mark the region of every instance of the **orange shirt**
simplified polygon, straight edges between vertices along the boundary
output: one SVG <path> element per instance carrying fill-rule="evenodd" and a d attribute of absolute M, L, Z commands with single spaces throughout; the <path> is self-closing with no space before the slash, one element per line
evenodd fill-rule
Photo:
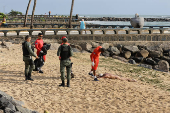
<path fill-rule="evenodd" d="M 99 59 L 100 53 L 101 53 L 99 49 L 103 47 L 99 46 L 98 47 L 94 49 L 94 50 L 90 56 L 92 61 L 94 60 L 92 59 Z"/>

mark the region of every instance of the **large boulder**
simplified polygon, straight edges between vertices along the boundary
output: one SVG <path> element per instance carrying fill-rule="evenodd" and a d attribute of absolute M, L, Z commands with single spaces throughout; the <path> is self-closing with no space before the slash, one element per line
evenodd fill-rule
<path fill-rule="evenodd" d="M 170 57 L 168 56 L 162 56 L 161 59 L 167 61 L 170 65 Z"/>
<path fill-rule="evenodd" d="M 108 49 L 109 47 L 109 43 L 104 43 L 100 46 L 102 46 L 102 48 Z"/>
<path fill-rule="evenodd" d="M 96 42 L 91 42 L 92 48 L 96 48 L 96 47 L 100 46 L 100 44 Z"/>
<path fill-rule="evenodd" d="M 58 49 L 61 44 L 55 43 L 51 43 L 50 51 L 51 50 L 58 50 Z"/>
<path fill-rule="evenodd" d="M 14 111 L 11 109 L 7 107 L 4 109 L 5 113 L 15 113 L 17 111 Z"/>
<path fill-rule="evenodd" d="M 162 56 L 163 56 L 163 49 L 159 46 L 147 46 L 147 49 L 149 53 L 149 56 L 154 58 L 158 58 Z"/>
<path fill-rule="evenodd" d="M 135 60 L 131 59 L 127 62 L 131 64 L 136 64 Z"/>
<path fill-rule="evenodd" d="M 123 56 L 125 57 L 123 58 L 129 59 L 131 56 L 131 52 L 129 51 L 124 51 Z"/>
<path fill-rule="evenodd" d="M 147 64 L 139 64 L 138 66 L 150 69 L 152 69 L 152 66 Z"/>
<path fill-rule="evenodd" d="M 0 97 L 4 97 L 6 98 L 6 100 L 10 101 L 14 106 L 19 105 L 20 106 L 24 105 L 24 102 L 15 100 L 15 99 L 4 92 L 2 91 L 0 91 Z M 5 98 L 1 98 L 3 99 Z"/>
<path fill-rule="evenodd" d="M 81 51 L 82 51 L 82 47 L 78 45 L 71 44 L 69 45 L 73 48 L 76 48 Z"/>
<path fill-rule="evenodd" d="M 129 51 L 133 53 L 133 54 L 137 52 L 139 52 L 139 50 L 137 46 L 124 46 L 123 49 L 125 51 Z"/>
<path fill-rule="evenodd" d="M 23 102 L 14 100 L 13 98 L 4 92 L 2 91 L 0 91 L 0 108 L 4 110 L 5 113 L 39 113 L 37 111 L 33 111 L 29 110 L 27 108 L 23 108 L 23 106 L 22 108 Z"/>
<path fill-rule="evenodd" d="M 161 51 L 157 51 L 151 50 L 149 52 L 149 57 L 156 58 L 158 58 L 164 55 L 163 54 Z"/>
<path fill-rule="evenodd" d="M 117 48 L 120 52 L 121 54 L 123 51 L 123 46 L 120 44 L 119 44 L 116 46 Z"/>
<path fill-rule="evenodd" d="M 148 46 L 150 45 L 146 46 L 146 49 L 149 51 L 158 51 L 163 52 L 163 49 L 159 46 L 154 46 L 156 45 L 152 46 Z"/>
<path fill-rule="evenodd" d="M 91 49 L 87 51 L 91 53 L 93 52 L 95 48 L 91 48 Z"/>
<path fill-rule="evenodd" d="M 139 45 L 137 46 L 139 50 L 146 50 L 147 49 L 145 45 Z"/>
<path fill-rule="evenodd" d="M 163 51 L 169 51 L 170 49 L 170 45 L 169 47 L 170 43 L 164 43 L 162 44 L 158 47 L 162 48 Z"/>
<path fill-rule="evenodd" d="M 16 106 L 17 111 L 20 111 L 22 113 L 32 113 L 32 111 L 28 109 L 21 106 Z"/>
<path fill-rule="evenodd" d="M 139 63 L 143 61 L 143 57 L 135 57 L 131 58 L 136 61 L 135 62 Z"/>
<path fill-rule="evenodd" d="M 111 46 L 106 50 L 110 52 L 110 56 L 117 55 L 121 54 L 119 53 L 121 52 L 117 49 L 118 48 L 113 46 L 112 48 Z"/>
<path fill-rule="evenodd" d="M 148 57 L 149 53 L 147 50 L 139 50 L 141 51 L 137 52 L 135 56 L 137 57 L 141 57 L 145 58 Z"/>
<path fill-rule="evenodd" d="M 82 49 L 83 50 L 90 51 L 92 49 L 92 45 L 88 43 L 81 43 L 80 45 Z"/>
<path fill-rule="evenodd" d="M 0 106 L 3 108 L 8 108 L 12 110 L 12 111 L 16 111 L 15 107 L 10 101 L 9 99 L 8 101 L 6 97 L 1 95 L 0 98 Z"/>
<path fill-rule="evenodd" d="M 106 57 L 110 57 L 110 52 L 106 51 L 102 53 L 101 54 Z"/>
<path fill-rule="evenodd" d="M 163 60 L 162 60 L 160 61 L 159 61 L 158 65 L 158 69 L 162 71 L 169 72 L 169 63 L 167 61 Z"/>
<path fill-rule="evenodd" d="M 151 65 L 157 65 L 157 63 L 151 58 L 147 58 L 143 60 L 145 61 L 144 62 Z"/>

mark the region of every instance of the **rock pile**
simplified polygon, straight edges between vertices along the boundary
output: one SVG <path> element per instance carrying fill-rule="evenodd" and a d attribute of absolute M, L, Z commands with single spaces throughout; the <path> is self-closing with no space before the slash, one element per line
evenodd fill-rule
<path fill-rule="evenodd" d="M 134 46 L 125 46 L 121 45 L 113 46 L 109 46 L 109 44 L 107 43 L 102 43 L 93 42 L 89 43 L 84 43 L 79 45 L 82 47 L 82 50 L 85 50 L 91 53 L 96 47 L 100 45 L 101 46 L 107 50 L 101 54 L 106 57 L 110 57 L 121 60 L 121 61 L 128 62 L 132 64 L 140 63 L 139 64 L 139 66 L 146 67 L 144 68 L 154 69 L 162 71 L 169 72 L 170 54 L 170 48 L 167 47 L 167 45 L 153 46 L 140 46 L 142 45 Z"/>
<path fill-rule="evenodd" d="M 19 101 L 15 100 L 15 99 L 4 92 L 2 91 L 0 91 L 0 113 L 39 113 L 37 111 L 33 111 L 23 107 L 22 106 L 24 103 L 21 101 Z"/>

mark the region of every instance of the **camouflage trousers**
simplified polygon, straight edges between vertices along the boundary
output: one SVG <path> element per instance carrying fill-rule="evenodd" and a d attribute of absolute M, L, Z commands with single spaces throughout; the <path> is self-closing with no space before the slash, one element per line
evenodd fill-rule
<path fill-rule="evenodd" d="M 67 80 L 70 80 L 71 78 L 71 67 L 72 69 L 71 65 L 71 61 L 69 60 L 63 60 L 61 61 L 60 62 L 60 68 L 61 76 L 61 80 L 65 80 L 65 67 L 67 71 Z"/>

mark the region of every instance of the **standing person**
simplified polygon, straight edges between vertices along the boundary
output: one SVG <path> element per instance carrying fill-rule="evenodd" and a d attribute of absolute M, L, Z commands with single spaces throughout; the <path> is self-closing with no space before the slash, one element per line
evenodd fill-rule
<path fill-rule="evenodd" d="M 32 50 L 30 42 L 31 41 L 31 37 L 30 36 L 26 36 L 25 39 L 25 40 L 22 44 L 23 56 L 23 60 L 25 63 L 25 80 L 32 80 L 33 81 L 32 77 L 31 79 L 31 74 L 33 70 L 34 64 L 34 63 L 31 56 L 33 56 L 37 58 L 39 57 L 37 56 L 36 56 L 34 52 Z"/>
<path fill-rule="evenodd" d="M 80 30 L 84 30 L 85 29 L 86 29 L 86 23 L 85 24 L 84 20 L 83 18 L 80 24 Z M 85 30 L 85 35 L 86 33 L 86 31 L 87 30 Z"/>
<path fill-rule="evenodd" d="M 43 35 L 44 34 L 40 33 L 38 34 L 38 38 L 35 42 L 35 47 L 37 50 L 37 55 L 38 57 L 40 52 L 43 53 L 42 48 L 44 43 L 42 39 Z M 43 55 L 44 63 L 46 60 L 46 55 Z M 40 68 L 39 73 L 43 73 L 43 72 Z"/>
<path fill-rule="evenodd" d="M 0 24 L 0 28 L 1 26 L 1 25 L 5 25 L 6 23 L 6 19 L 4 15 L 3 18 L 3 19 L 1 23 Z"/>
<path fill-rule="evenodd" d="M 90 56 L 92 64 L 92 68 L 90 72 L 89 71 L 89 75 L 95 76 L 94 77 L 94 81 L 98 81 L 98 80 L 96 76 L 96 72 L 99 62 L 99 58 L 100 54 L 104 52 L 106 50 L 100 46 L 98 46 L 98 47 L 94 49 L 94 50 Z"/>
<path fill-rule="evenodd" d="M 51 11 L 49 11 L 49 18 L 51 14 Z"/>
<path fill-rule="evenodd" d="M 67 38 L 63 38 L 62 41 L 62 43 L 58 49 L 57 54 L 57 56 L 59 56 L 60 63 L 60 67 L 61 77 L 62 83 L 58 86 L 63 86 L 64 88 L 65 84 L 65 68 L 66 66 L 67 74 L 67 87 L 70 87 L 70 83 L 71 75 L 70 77 L 71 69 L 71 58 L 70 58 L 73 54 L 73 52 L 71 47 L 72 46 L 68 45 L 67 41 L 68 43 L 68 39 Z"/>

